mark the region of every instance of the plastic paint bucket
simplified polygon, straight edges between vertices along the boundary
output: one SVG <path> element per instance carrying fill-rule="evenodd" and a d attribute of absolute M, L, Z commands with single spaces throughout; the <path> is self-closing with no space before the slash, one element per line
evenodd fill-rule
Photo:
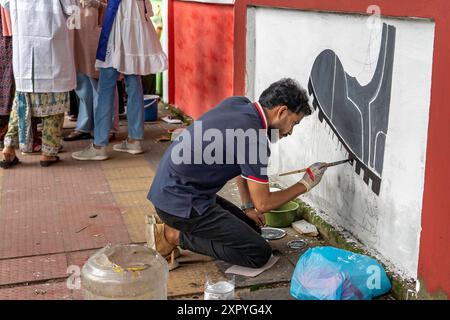
<path fill-rule="evenodd" d="M 156 95 L 145 95 L 144 98 L 144 119 L 146 122 L 149 121 L 157 121 L 158 117 L 158 103 L 160 99 L 160 97 Z"/>
<path fill-rule="evenodd" d="M 268 213 L 266 213 L 266 224 L 271 227 L 278 228 L 283 228 L 291 226 L 292 222 L 294 222 L 297 216 L 297 212 L 299 208 L 299 204 L 293 201 L 290 201 L 279 208 L 274 210 L 272 210 Z"/>

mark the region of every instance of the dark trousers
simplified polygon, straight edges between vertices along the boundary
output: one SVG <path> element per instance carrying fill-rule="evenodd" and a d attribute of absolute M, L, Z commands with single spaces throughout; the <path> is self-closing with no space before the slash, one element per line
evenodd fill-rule
<path fill-rule="evenodd" d="M 124 82 L 122 79 L 121 81 L 117 81 L 117 87 L 119 99 L 119 114 L 123 114 L 125 111 L 125 107 L 126 93 L 124 87 Z"/>
<path fill-rule="evenodd" d="M 156 93 L 156 74 L 149 74 L 151 75 L 143 76 L 142 75 L 142 79 L 143 91 L 144 95 L 155 95 Z"/>
<path fill-rule="evenodd" d="M 162 221 L 171 227 L 180 231 L 180 244 L 181 248 L 216 258 L 232 264 L 247 267 L 258 268 L 263 266 L 267 263 L 271 256 L 272 250 L 269 244 L 260 235 L 261 231 L 254 221 L 249 218 L 237 207 L 228 201 L 218 196 L 216 202 L 203 215 L 199 215 L 194 209 L 189 218 L 181 218 L 162 211 L 156 208 L 156 211 Z"/>
<path fill-rule="evenodd" d="M 79 112 L 79 101 L 78 97 L 75 92 L 76 91 L 71 91 L 70 94 L 70 106 L 69 115 L 73 115 L 73 116 L 77 117 Z"/>

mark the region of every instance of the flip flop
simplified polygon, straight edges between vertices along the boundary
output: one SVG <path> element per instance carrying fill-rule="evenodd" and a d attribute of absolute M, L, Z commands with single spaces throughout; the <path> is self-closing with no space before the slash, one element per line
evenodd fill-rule
<path fill-rule="evenodd" d="M 60 161 L 60 158 L 57 156 L 54 157 L 57 159 L 53 160 L 48 160 L 42 161 L 41 159 L 40 163 L 41 167 L 48 167 Z"/>
<path fill-rule="evenodd" d="M 8 169 L 16 165 L 20 162 L 18 158 L 15 156 L 16 157 L 12 160 L 8 161 L 4 160 L 0 162 L 0 167 L 4 169 Z"/>
<path fill-rule="evenodd" d="M 86 140 L 91 139 L 92 137 L 90 133 L 75 131 L 73 131 L 67 136 L 62 139 L 65 141 L 69 141 Z"/>

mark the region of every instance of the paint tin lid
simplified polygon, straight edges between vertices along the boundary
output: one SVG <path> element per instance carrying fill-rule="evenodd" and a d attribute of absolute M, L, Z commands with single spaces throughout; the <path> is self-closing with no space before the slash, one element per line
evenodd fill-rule
<path fill-rule="evenodd" d="M 304 240 L 292 240 L 287 243 L 287 246 L 291 249 L 300 250 L 306 247 L 307 246 L 307 242 Z"/>
<path fill-rule="evenodd" d="M 283 230 L 283 229 L 268 227 L 265 227 L 261 228 L 261 235 L 264 239 L 269 240 L 277 240 L 282 238 L 286 236 L 286 231 Z"/>

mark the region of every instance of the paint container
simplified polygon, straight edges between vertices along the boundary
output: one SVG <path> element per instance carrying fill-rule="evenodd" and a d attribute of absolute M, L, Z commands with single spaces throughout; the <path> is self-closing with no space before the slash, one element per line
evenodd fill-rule
<path fill-rule="evenodd" d="M 265 215 L 266 221 L 267 226 L 278 228 L 285 228 L 290 227 L 292 223 L 296 220 L 297 216 L 297 212 L 299 208 L 299 204 L 293 201 L 291 201 L 278 208 L 271 211 Z"/>
<path fill-rule="evenodd" d="M 144 98 L 144 118 L 146 122 L 157 121 L 158 119 L 158 104 L 160 100 L 160 97 L 156 95 L 145 95 Z"/>
<path fill-rule="evenodd" d="M 266 240 L 277 240 L 282 238 L 286 236 L 286 231 L 283 230 L 283 229 L 268 227 L 264 227 L 262 228 L 261 229 L 261 236 Z"/>
<path fill-rule="evenodd" d="M 166 260 L 156 251 L 147 247 L 139 245 L 108 245 L 90 257 L 82 269 L 81 274 L 81 288 L 85 300 L 167 300 L 167 284 L 169 272 L 169 268 Z"/>
<path fill-rule="evenodd" d="M 206 275 L 205 287 L 204 294 L 204 300 L 235 300 L 235 275 L 227 275 L 226 280 L 222 280 L 217 282 L 212 281 L 210 276 Z"/>

